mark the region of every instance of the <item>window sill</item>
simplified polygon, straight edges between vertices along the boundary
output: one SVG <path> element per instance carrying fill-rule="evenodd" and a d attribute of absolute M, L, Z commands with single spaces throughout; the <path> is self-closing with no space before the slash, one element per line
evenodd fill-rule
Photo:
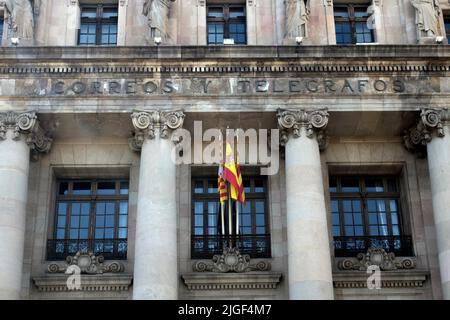
<path fill-rule="evenodd" d="M 119 275 L 115 274 L 89 275 L 81 275 L 81 286 L 80 290 L 69 290 L 67 283 L 69 275 L 62 274 L 58 275 L 49 275 L 33 277 L 33 281 L 39 292 L 78 292 L 83 291 L 96 292 L 117 291 L 115 292 L 128 291 L 132 283 L 133 277 L 131 274 L 123 274 Z"/>
<path fill-rule="evenodd" d="M 185 285 L 187 286 L 188 290 L 225 290 L 248 289 L 276 289 L 281 280 L 282 274 L 278 272 L 257 272 L 235 273 L 227 273 L 221 274 L 210 272 L 205 272 L 203 273 L 186 273 L 181 276 Z"/>
<path fill-rule="evenodd" d="M 381 288 L 419 288 L 423 287 L 431 272 L 424 270 L 396 270 L 394 271 L 380 271 L 381 281 Z M 365 271 L 343 271 L 339 272 L 333 272 L 333 284 L 335 288 L 342 289 L 356 289 L 354 288 L 368 289 L 367 284 L 368 277 L 371 275 Z"/>

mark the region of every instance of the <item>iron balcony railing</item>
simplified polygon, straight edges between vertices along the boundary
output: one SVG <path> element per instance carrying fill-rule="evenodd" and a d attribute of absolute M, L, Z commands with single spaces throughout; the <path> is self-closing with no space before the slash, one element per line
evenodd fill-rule
<path fill-rule="evenodd" d="M 230 245 L 238 248 L 241 254 L 248 254 L 252 258 L 271 258 L 270 236 L 268 233 L 263 235 L 241 235 L 223 236 L 219 235 L 213 236 L 192 236 L 191 243 L 191 259 L 210 259 L 215 255 L 219 255 L 223 253 L 224 248 L 230 247 Z"/>
<path fill-rule="evenodd" d="M 47 261 L 56 261 L 65 260 L 67 256 L 74 256 L 78 251 L 85 253 L 91 251 L 96 255 L 101 255 L 106 259 L 123 260 L 127 259 L 127 239 L 79 239 L 73 240 L 65 239 L 61 240 L 53 239 L 47 240 Z"/>
<path fill-rule="evenodd" d="M 347 237 L 334 237 L 334 241 L 335 257 L 354 257 L 359 253 L 366 253 L 369 248 L 382 248 L 387 252 L 392 252 L 397 256 L 413 256 L 412 243 L 412 236 L 349 236 Z"/>

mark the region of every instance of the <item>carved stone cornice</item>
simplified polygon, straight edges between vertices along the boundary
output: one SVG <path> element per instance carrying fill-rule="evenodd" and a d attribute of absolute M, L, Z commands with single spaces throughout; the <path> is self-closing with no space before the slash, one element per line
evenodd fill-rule
<path fill-rule="evenodd" d="M 429 271 L 423 270 L 396 270 L 394 271 L 383 271 L 381 274 L 381 288 L 422 288 L 430 275 Z M 336 289 L 363 289 L 367 290 L 367 280 L 369 275 L 365 272 L 353 271 L 343 271 L 339 272 L 333 272 L 333 284 Z"/>
<path fill-rule="evenodd" d="M 107 264 L 104 263 L 104 257 L 100 255 L 96 256 L 91 252 L 85 253 L 77 252 L 75 256 L 67 256 L 65 265 L 61 265 L 57 263 L 53 263 L 49 264 L 47 269 L 48 273 L 65 273 L 70 266 L 79 266 L 81 274 L 92 274 L 115 273 L 120 273 L 124 271 L 124 266 L 122 263 L 113 261 Z"/>
<path fill-rule="evenodd" d="M 81 275 L 80 284 L 80 291 L 87 292 L 128 292 L 133 282 L 133 276 L 129 274 L 109 274 L 107 275 Z M 67 285 L 67 275 L 61 274 L 51 274 L 53 275 L 35 276 L 32 278 L 35 286 L 36 286 L 38 291 L 50 294 L 60 292 L 72 292 Z"/>
<path fill-rule="evenodd" d="M 154 139 L 157 132 L 158 131 L 161 138 L 165 139 L 169 138 L 169 132 L 183 126 L 185 115 L 181 110 L 177 111 L 166 112 L 158 111 L 141 111 L 135 112 L 131 115 L 132 121 L 135 131 L 134 135 L 129 141 L 131 149 L 138 152 L 142 147 L 143 143 L 146 139 Z"/>
<path fill-rule="evenodd" d="M 338 262 L 338 268 L 341 270 L 351 270 L 366 271 L 369 266 L 378 266 L 381 271 L 390 271 L 400 269 L 414 269 L 416 266 L 415 258 L 411 257 L 401 257 L 397 258 L 394 253 L 390 252 L 390 254 L 381 248 L 369 248 L 366 253 L 359 253 L 356 258 L 347 258 L 343 259 Z"/>
<path fill-rule="evenodd" d="M 326 109 L 308 111 L 304 110 L 287 110 L 279 109 L 277 113 L 278 125 L 281 131 L 280 138 L 280 142 L 282 146 L 285 146 L 291 134 L 295 139 L 301 136 L 302 127 L 304 129 L 308 138 L 316 138 L 320 149 L 323 150 L 328 146 L 328 137 L 325 130 L 328 123 L 329 115 Z"/>
<path fill-rule="evenodd" d="M 271 267 L 270 262 L 261 260 L 256 263 L 251 263 L 250 255 L 241 255 L 238 249 L 234 248 L 226 248 L 222 255 L 214 255 L 211 263 L 201 261 L 195 262 L 192 269 L 196 272 L 212 272 L 223 273 L 232 272 L 241 273 L 255 271 L 269 271 Z"/>
<path fill-rule="evenodd" d="M 446 108 L 440 109 L 424 109 L 421 110 L 420 118 L 417 124 L 412 127 L 412 128 L 405 130 L 403 138 L 404 145 L 408 151 L 415 153 L 420 157 L 424 157 L 426 154 L 426 145 L 433 139 L 433 132 L 438 137 L 445 137 L 444 126 L 446 125 L 450 125 L 450 110 Z"/>
<path fill-rule="evenodd" d="M 190 273 L 182 274 L 182 279 L 188 290 L 235 290 L 267 289 L 276 289 L 282 278 L 282 274 L 278 272 L 250 272 L 245 274 L 239 273 Z M 255 291 L 256 294 L 259 291 Z"/>
<path fill-rule="evenodd" d="M 7 139 L 7 131 L 12 129 L 13 133 L 12 139 L 19 140 L 24 136 L 26 140 L 25 140 L 32 150 L 33 154 L 42 153 L 48 153 L 51 147 L 52 140 L 41 127 L 38 120 L 35 112 L 18 113 L 11 111 L 4 113 L 0 113 L 0 142 Z"/>

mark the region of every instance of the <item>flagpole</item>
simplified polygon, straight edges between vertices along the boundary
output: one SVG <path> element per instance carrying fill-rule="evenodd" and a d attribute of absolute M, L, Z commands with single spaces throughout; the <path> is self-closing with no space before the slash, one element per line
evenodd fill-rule
<path fill-rule="evenodd" d="M 222 237 L 226 236 L 225 235 L 225 203 L 224 201 L 220 201 L 221 207 L 221 221 Z M 223 154 L 222 137 L 222 133 L 220 130 L 219 142 L 220 140 L 221 148 L 221 164 L 220 164 L 222 171 L 223 169 L 222 164 L 223 158 Z M 223 174 L 223 171 L 222 172 Z"/>
<path fill-rule="evenodd" d="M 232 232 L 232 224 L 233 226 L 232 219 L 232 205 L 230 189 L 230 185 L 228 182 L 228 189 L 227 187 L 228 197 L 228 205 L 229 213 L 228 211 L 229 218 L 228 216 L 229 222 L 229 231 L 230 249 L 232 246 L 231 240 Z"/>
<path fill-rule="evenodd" d="M 240 201 L 236 200 L 236 235 L 239 235 L 239 202 Z M 238 168 L 239 164 L 238 152 L 239 142 L 239 134 L 237 134 L 236 137 L 236 148 L 235 146 L 236 155 L 235 160 L 236 158 L 236 165 Z M 237 190 L 238 194 L 238 200 L 239 198 L 239 190 Z"/>

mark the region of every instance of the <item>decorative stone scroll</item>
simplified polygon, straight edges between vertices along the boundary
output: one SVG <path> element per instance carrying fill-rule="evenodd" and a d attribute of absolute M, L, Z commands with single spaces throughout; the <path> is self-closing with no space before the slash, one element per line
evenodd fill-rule
<path fill-rule="evenodd" d="M 321 150 L 324 150 L 328 144 L 328 136 L 326 133 L 325 129 L 328 123 L 329 115 L 326 109 L 309 111 L 303 110 L 283 110 L 279 109 L 277 113 L 278 125 L 281 130 L 280 139 L 281 145 L 285 146 L 289 138 L 289 132 L 296 138 L 300 137 L 301 133 L 301 128 L 305 128 L 307 137 L 310 138 L 316 137 Z"/>
<path fill-rule="evenodd" d="M 444 125 L 449 124 L 450 122 L 450 110 L 445 108 L 440 110 L 432 109 L 422 109 L 419 122 L 414 126 L 404 132 L 403 141 L 405 146 L 408 151 L 415 153 L 420 157 L 424 157 L 426 154 L 426 145 L 432 140 L 433 132 L 435 132 L 437 137 L 444 137 Z"/>
<path fill-rule="evenodd" d="M 348 258 L 341 260 L 338 264 L 338 268 L 342 270 L 353 270 L 366 271 L 368 267 L 374 265 L 379 267 L 383 271 L 390 271 L 400 269 L 413 269 L 416 267 L 416 263 L 414 259 L 409 257 L 396 258 L 394 253 L 387 253 L 384 249 L 380 248 L 369 248 L 366 254 L 362 253 L 359 253 L 356 258 Z"/>
<path fill-rule="evenodd" d="M 66 265 L 62 265 L 55 263 L 49 264 L 47 269 L 48 273 L 65 273 L 70 266 L 77 266 L 80 268 L 81 274 L 92 274 L 115 273 L 120 273 L 124 271 L 124 265 L 119 262 L 112 262 L 108 264 L 104 264 L 104 258 L 102 255 L 96 256 L 91 252 L 85 253 L 77 252 L 75 256 L 68 256 L 66 259 Z"/>
<path fill-rule="evenodd" d="M 212 272 L 223 273 L 232 272 L 241 273 L 255 271 L 269 271 L 271 267 L 270 263 L 265 261 L 260 261 L 255 264 L 250 263 L 250 255 L 241 255 L 237 248 L 226 248 L 222 255 L 214 255 L 213 260 L 212 258 L 213 263 L 208 263 L 201 261 L 195 262 L 192 269 L 196 272 Z"/>
<path fill-rule="evenodd" d="M 133 125 L 135 129 L 134 137 L 130 139 L 130 146 L 132 150 L 139 151 L 142 147 L 145 138 L 151 139 L 155 138 L 156 131 L 159 131 L 160 137 L 166 140 L 169 136 L 170 130 L 174 130 L 183 126 L 185 115 L 182 111 L 163 112 L 159 111 L 151 111 L 149 112 L 143 111 L 141 112 L 134 112 L 131 116 Z"/>
<path fill-rule="evenodd" d="M 38 153 L 47 153 L 50 151 L 52 140 L 40 126 L 35 112 L 18 113 L 11 111 L 4 113 L 0 113 L 0 141 L 7 139 L 7 130 L 13 130 L 13 140 L 20 140 L 23 134 L 26 138 L 26 142 L 30 147 L 35 156 Z"/>

